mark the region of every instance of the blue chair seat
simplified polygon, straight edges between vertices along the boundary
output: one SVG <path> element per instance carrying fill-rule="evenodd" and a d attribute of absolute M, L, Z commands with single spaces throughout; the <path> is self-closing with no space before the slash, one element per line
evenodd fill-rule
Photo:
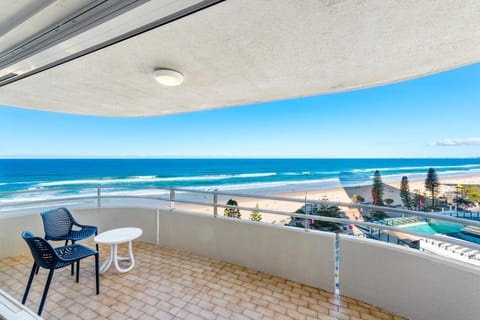
<path fill-rule="evenodd" d="M 66 246 L 54 248 L 54 250 L 57 254 L 60 259 L 55 263 L 55 269 L 57 269 L 71 264 L 76 261 L 87 257 L 93 255 L 97 254 L 97 251 L 86 246 L 79 244 L 75 244 Z"/>

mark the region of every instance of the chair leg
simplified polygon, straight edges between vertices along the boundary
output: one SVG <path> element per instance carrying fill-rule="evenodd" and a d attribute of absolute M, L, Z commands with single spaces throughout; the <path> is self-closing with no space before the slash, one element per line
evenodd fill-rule
<path fill-rule="evenodd" d="M 77 260 L 76 265 L 76 283 L 80 282 L 79 281 L 80 264 L 80 260 Z M 73 264 L 72 265 L 73 267 Z"/>
<path fill-rule="evenodd" d="M 39 270 L 40 266 L 38 264 L 36 268 L 35 274 L 38 275 Z"/>
<path fill-rule="evenodd" d="M 40 316 L 43 310 L 43 309 L 48 292 L 51 282 L 53 275 L 55 269 L 52 267 L 49 272 L 46 284 L 42 297 L 41 302 L 39 308 L 38 315 Z"/>
<path fill-rule="evenodd" d="M 98 296 L 99 292 L 99 256 L 98 251 L 95 255 L 95 267 L 96 285 L 96 293 Z"/>
<path fill-rule="evenodd" d="M 96 245 L 96 251 L 99 252 L 99 247 L 97 242 Z M 95 236 L 99 235 L 98 234 L 97 230 L 95 233 Z"/>
<path fill-rule="evenodd" d="M 71 276 L 75 275 L 74 274 L 74 265 L 72 262 L 71 267 Z M 66 240 L 65 243 L 65 245 L 67 245 L 69 240 Z M 72 240 L 71 243 L 72 241 L 72 245 L 76 242 Z"/>
<path fill-rule="evenodd" d="M 35 271 L 38 270 L 38 265 L 34 261 L 32 268 L 27 285 L 22 301 L 22 304 L 25 305 L 27 298 L 31 285 L 32 282 L 35 274 Z"/>

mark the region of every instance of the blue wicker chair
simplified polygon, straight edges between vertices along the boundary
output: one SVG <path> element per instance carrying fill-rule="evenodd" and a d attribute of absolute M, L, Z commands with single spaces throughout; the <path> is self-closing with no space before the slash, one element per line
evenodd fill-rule
<path fill-rule="evenodd" d="M 55 241 L 65 241 L 65 247 L 70 240 L 73 245 L 77 241 L 85 239 L 98 234 L 98 230 L 96 226 L 82 225 L 76 222 L 69 210 L 65 208 L 58 208 L 45 211 L 41 213 L 45 234 L 45 239 Z M 72 264 L 71 275 L 74 276 L 74 268 Z M 96 244 L 96 249 L 98 252 L 98 244 Z M 36 272 L 38 274 L 38 266 Z"/>
<path fill-rule="evenodd" d="M 82 224 L 77 223 L 67 208 L 60 208 L 56 209 L 48 210 L 41 213 L 45 234 L 45 240 L 64 241 L 66 246 L 70 240 L 73 245 L 76 241 L 88 238 L 97 234 L 98 231 L 96 226 L 80 225 Z M 97 250 L 98 252 L 98 245 Z"/>
<path fill-rule="evenodd" d="M 31 251 L 34 261 L 27 285 L 21 304 L 25 304 L 35 274 L 39 267 L 41 267 L 49 270 L 47 281 L 43 293 L 38 311 L 38 315 L 41 315 L 55 269 L 57 269 L 77 263 L 76 282 L 79 282 L 79 267 L 81 259 L 91 256 L 95 256 L 96 291 L 97 296 L 99 293 L 99 270 L 98 251 L 80 244 L 74 244 L 62 247 L 54 248 L 44 239 L 40 237 L 36 237 L 28 231 L 24 231 L 22 234 L 23 239 L 26 241 Z"/>

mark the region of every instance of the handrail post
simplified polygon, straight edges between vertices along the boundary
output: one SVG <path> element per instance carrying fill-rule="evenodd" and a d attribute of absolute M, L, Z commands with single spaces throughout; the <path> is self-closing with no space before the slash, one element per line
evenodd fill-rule
<path fill-rule="evenodd" d="M 101 188 L 98 184 L 97 189 L 97 207 L 101 207 Z"/>
<path fill-rule="evenodd" d="M 158 207 L 156 210 L 156 244 L 159 245 L 160 243 L 160 230 L 159 232 L 160 224 L 160 210 Z"/>
<path fill-rule="evenodd" d="M 175 206 L 175 190 L 172 186 L 170 189 L 170 211 L 173 211 Z"/>
<path fill-rule="evenodd" d="M 307 216 L 308 214 L 312 214 L 314 213 L 312 212 L 308 213 L 307 206 L 307 195 L 305 192 L 305 208 L 304 212 L 305 216 L 304 225 L 305 231 L 306 231 L 310 230 L 308 228 L 308 221 Z M 313 211 L 313 207 L 312 206 L 312 211 Z"/>
<path fill-rule="evenodd" d="M 213 192 L 213 211 L 214 217 L 217 217 L 218 213 L 218 193 L 217 195 L 218 189 L 214 189 Z"/>
<path fill-rule="evenodd" d="M 339 266 L 340 260 L 340 242 L 339 233 L 335 233 L 335 253 L 334 251 L 335 259 L 335 292 L 336 296 L 338 296 L 340 292 L 339 293 L 340 285 L 340 276 L 339 271 L 340 273 L 340 264 Z"/>

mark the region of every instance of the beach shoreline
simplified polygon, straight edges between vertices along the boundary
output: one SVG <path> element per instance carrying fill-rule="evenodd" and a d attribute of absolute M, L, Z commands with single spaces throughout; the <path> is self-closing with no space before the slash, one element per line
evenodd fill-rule
<path fill-rule="evenodd" d="M 284 192 L 269 194 L 269 196 L 274 196 L 307 200 L 326 200 L 334 202 L 339 202 L 350 203 L 353 195 L 359 195 L 363 197 L 367 203 L 371 201 L 371 185 L 362 185 L 358 186 L 349 186 L 330 189 Z M 285 212 L 294 212 L 304 204 L 297 202 L 288 202 L 276 200 L 264 199 L 257 199 L 246 197 L 231 197 L 238 202 L 239 206 L 254 208 L 258 206 L 259 209 L 273 210 Z M 439 178 L 440 184 L 440 194 L 455 192 L 455 186 L 459 184 L 463 185 L 480 184 L 480 175 L 467 175 L 465 176 L 456 176 Z M 392 205 L 402 205 L 400 197 L 400 182 L 384 182 L 384 200 L 389 198 L 394 201 Z M 176 208 L 180 210 L 194 211 L 209 214 L 213 214 L 212 206 L 205 206 L 177 203 Z M 284 224 L 289 222 L 290 218 L 286 216 L 267 213 L 261 213 L 263 223 Z M 409 182 L 410 192 L 417 190 L 425 194 L 424 179 L 416 179 Z M 357 209 L 352 209 L 342 208 L 348 218 L 355 220 L 359 218 Z M 248 219 L 251 211 L 240 210 L 243 219 Z M 219 214 L 223 215 L 223 209 L 219 207 Z M 220 201 L 219 204 L 225 204 Z"/>

